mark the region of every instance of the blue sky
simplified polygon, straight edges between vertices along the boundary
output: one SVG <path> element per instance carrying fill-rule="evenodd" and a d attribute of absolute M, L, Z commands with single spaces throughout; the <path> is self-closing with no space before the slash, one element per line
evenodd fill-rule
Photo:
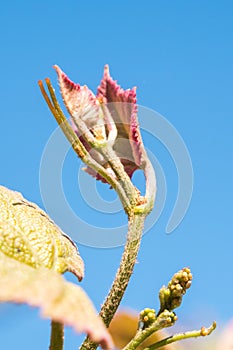
<path fill-rule="evenodd" d="M 101 78 L 104 64 L 108 63 L 113 77 L 125 88 L 138 86 L 138 103 L 159 112 L 174 126 L 183 138 L 191 156 L 194 174 L 194 187 L 192 200 L 188 212 L 179 227 L 169 236 L 164 231 L 175 202 L 177 190 L 177 173 L 169 153 L 161 143 L 145 134 L 145 143 L 157 157 L 163 169 L 167 183 L 167 196 L 164 210 L 157 223 L 143 238 L 137 265 L 122 305 L 137 310 L 147 307 L 158 307 L 157 293 L 161 285 L 168 282 L 174 272 L 185 266 L 190 266 L 194 276 L 193 285 L 178 312 L 180 325 L 198 327 L 215 319 L 221 324 L 233 316 L 232 302 L 229 296 L 233 287 L 232 268 L 233 263 L 232 192 L 233 167 L 232 162 L 232 136 L 233 40 L 233 5 L 231 1 L 194 1 L 172 0 L 112 2 L 50 1 L 32 2 L 27 0 L 23 2 L 2 2 L 0 12 L 1 54 L 1 82 L 0 90 L 1 112 L 1 184 L 24 193 L 25 197 L 43 206 L 40 193 L 39 178 L 40 163 L 43 150 L 56 125 L 39 92 L 37 81 L 49 76 L 57 90 L 55 73 L 51 66 L 59 64 L 72 79 L 87 85 L 95 91 Z M 41 321 L 37 316 L 38 312 L 23 306 L 8 306 L 0 306 L 0 326 L 1 343 L 6 348 L 41 349 L 47 346 L 49 334 L 47 321 Z M 86 264 L 86 276 L 82 284 L 98 309 L 110 285 L 123 249 L 99 249 L 78 245 Z M 122 212 L 115 216 L 93 212 L 79 196 L 77 188 L 77 173 L 80 163 L 70 151 L 64 168 L 63 181 L 64 190 L 71 206 L 85 220 L 92 220 L 93 224 L 114 227 L 116 219 L 121 223 L 126 223 Z M 66 348 L 77 346 L 79 339 L 68 329 Z M 104 199 L 115 198 L 106 187 L 97 186 Z"/>

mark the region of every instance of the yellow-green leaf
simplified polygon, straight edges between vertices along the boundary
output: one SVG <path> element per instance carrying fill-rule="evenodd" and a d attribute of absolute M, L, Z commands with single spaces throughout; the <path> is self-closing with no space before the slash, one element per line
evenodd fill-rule
<path fill-rule="evenodd" d="M 54 270 L 50 270 L 44 267 L 40 267 L 36 269 L 26 264 L 24 264 L 0 252 L 0 302 L 7 302 L 26 303 L 32 306 L 40 307 L 43 316 L 73 327 L 78 332 L 87 333 L 94 342 L 99 343 L 105 349 L 112 349 L 112 342 L 111 338 L 88 297 L 80 287 L 64 280 L 64 278 Z"/>
<path fill-rule="evenodd" d="M 73 272 L 77 276 L 80 281 L 83 278 L 84 270 L 84 265 L 77 248 L 70 238 L 63 233 L 48 216 L 46 213 L 35 204 L 28 201 L 19 193 L 0 186 L 0 252 L 9 257 L 17 261 L 28 265 L 34 268 L 44 267 L 55 270 L 60 273 L 67 271 Z"/>

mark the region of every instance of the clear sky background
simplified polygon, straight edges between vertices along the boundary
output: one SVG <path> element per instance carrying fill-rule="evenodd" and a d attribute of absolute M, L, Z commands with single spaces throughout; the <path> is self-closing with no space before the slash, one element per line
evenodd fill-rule
<path fill-rule="evenodd" d="M 59 64 L 73 80 L 87 85 L 95 92 L 101 78 L 104 64 L 108 63 L 113 77 L 125 88 L 138 86 L 138 103 L 157 111 L 171 122 L 183 138 L 189 150 L 194 169 L 194 190 L 190 207 L 180 226 L 169 236 L 164 231 L 175 202 L 177 190 L 177 172 L 168 151 L 159 142 L 144 135 L 146 145 L 150 146 L 160 163 L 166 176 L 168 191 L 164 210 L 156 225 L 144 236 L 137 264 L 122 306 L 137 310 L 147 307 L 158 308 L 158 291 L 162 284 L 167 283 L 174 272 L 185 266 L 190 266 L 194 276 L 193 286 L 185 297 L 182 307 L 178 311 L 180 329 L 210 324 L 215 318 L 221 325 L 233 316 L 232 294 L 233 286 L 233 268 L 232 189 L 233 167 L 232 163 L 233 71 L 233 1 L 186 1 L 182 0 L 128 1 L 42 1 L 26 1 L 2 1 L 0 8 L 1 53 L 0 57 L 1 77 L 0 91 L 1 111 L 1 161 L 0 184 L 19 191 L 27 198 L 43 207 L 40 194 L 39 175 L 40 162 L 43 150 L 56 125 L 40 94 L 37 81 L 49 76 L 58 92 L 53 64 Z M 49 322 L 38 318 L 38 311 L 24 306 L 2 305 L 0 309 L 0 329 L 1 347 L 5 349 L 44 349 L 48 346 Z M 99 309 L 114 276 L 123 248 L 99 249 L 79 245 L 79 249 L 86 264 L 86 276 L 82 285 Z M 116 219 L 125 222 L 123 212 L 117 216 L 93 212 L 79 196 L 77 186 L 77 173 L 80 163 L 71 151 L 64 167 L 63 186 L 70 204 L 80 216 L 96 225 L 104 225 L 114 227 Z M 77 348 L 80 339 L 68 329 L 65 349 Z M 97 185 L 104 198 L 108 198 L 108 188 Z"/>

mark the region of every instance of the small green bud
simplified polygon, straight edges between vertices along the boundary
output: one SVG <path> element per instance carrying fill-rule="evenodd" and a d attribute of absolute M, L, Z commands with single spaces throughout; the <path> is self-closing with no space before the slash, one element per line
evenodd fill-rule
<path fill-rule="evenodd" d="M 178 319 L 175 313 L 166 309 L 157 316 L 157 318 L 156 322 L 159 322 L 161 326 L 161 328 L 169 327 L 173 325 L 177 320 Z"/>
<path fill-rule="evenodd" d="M 165 286 L 163 286 L 160 290 L 159 294 L 160 304 L 160 310 L 162 310 L 162 311 L 169 308 L 166 306 L 169 304 L 170 300 L 171 293 L 170 289 L 169 289 Z"/>
<path fill-rule="evenodd" d="M 154 309 L 146 308 L 140 312 L 139 322 L 141 323 L 142 321 L 143 325 L 142 329 L 144 329 L 151 325 L 155 320 L 156 318 L 156 313 Z"/>

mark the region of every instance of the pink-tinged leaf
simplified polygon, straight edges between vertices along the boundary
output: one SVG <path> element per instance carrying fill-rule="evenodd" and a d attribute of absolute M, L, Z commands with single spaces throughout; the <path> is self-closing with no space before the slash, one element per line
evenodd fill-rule
<path fill-rule="evenodd" d="M 117 83 L 117 82 L 112 79 L 109 72 L 109 68 L 108 65 L 105 65 L 104 70 L 104 74 L 101 82 L 98 88 L 97 98 L 98 98 L 102 99 L 104 103 L 119 102 L 123 102 L 129 103 L 135 105 L 136 103 L 136 88 L 124 90 Z M 126 116 L 122 116 L 126 122 L 126 118 L 128 118 L 128 122 L 130 122 L 130 115 L 124 115 Z"/>
<path fill-rule="evenodd" d="M 144 161 L 143 157 L 144 151 L 137 116 L 136 93 L 136 88 L 125 90 L 120 87 L 110 76 L 107 64 L 104 70 L 104 75 L 99 87 L 96 97 L 86 86 L 81 86 L 72 82 L 58 66 L 55 66 L 59 81 L 62 96 L 67 109 L 70 114 L 72 119 L 71 123 L 72 127 L 88 152 L 92 152 L 90 156 L 107 169 L 109 164 L 105 162 L 99 151 L 93 150 L 91 143 L 84 131 L 85 129 L 91 131 L 91 137 L 93 136 L 98 140 L 107 140 L 112 131 L 114 135 L 113 149 L 121 161 L 127 174 L 132 177 L 134 171 L 140 168 Z M 104 178 L 87 167 L 85 170 L 97 179 L 106 182 Z M 112 126 L 115 122 L 116 133 L 114 133 Z M 80 121 L 85 123 L 81 126 Z"/>
<path fill-rule="evenodd" d="M 103 125 L 103 121 L 101 117 L 101 111 L 99 103 L 92 91 L 88 89 L 87 85 L 81 86 L 71 81 L 66 75 L 58 66 L 54 66 L 58 76 L 60 87 L 61 93 L 66 107 L 72 118 L 73 122 L 77 127 L 77 133 L 79 137 L 84 135 L 80 135 L 79 125 L 82 121 L 88 129 L 92 131 L 95 137 L 99 140 L 105 140 L 106 136 L 105 131 L 105 126 Z"/>
<path fill-rule="evenodd" d="M 86 109 L 96 106 L 96 99 L 94 94 L 89 90 L 87 86 L 81 86 L 72 82 L 62 70 L 56 64 L 54 67 L 57 73 L 61 91 L 62 96 L 67 109 L 71 116 L 78 115 L 82 116 L 82 114 L 85 114 Z"/>
<path fill-rule="evenodd" d="M 0 302 L 26 303 L 32 306 L 40 308 L 42 316 L 63 324 L 73 327 L 76 332 L 85 333 L 95 342 L 100 344 L 103 349 L 113 349 L 112 340 L 105 327 L 95 310 L 90 300 L 84 291 L 78 286 L 64 280 L 64 278 L 56 272 L 42 267 L 36 269 L 32 267 L 13 259 L 6 255 L 0 252 Z"/>
<path fill-rule="evenodd" d="M 98 139 L 105 139 L 106 136 L 105 131 L 105 127 L 98 129 L 99 116 L 101 114 L 99 102 L 96 98 L 94 94 L 85 86 L 81 86 L 72 82 L 62 70 L 58 66 L 54 66 L 58 76 L 60 88 L 64 103 L 68 111 L 71 116 L 71 125 L 73 129 L 88 152 L 90 152 L 93 159 L 95 160 L 104 167 L 108 167 L 108 165 L 101 154 L 90 145 L 83 134 L 80 131 L 78 125 L 79 124 L 77 118 L 85 122 L 86 126 L 91 130 L 94 130 Z M 105 183 L 107 182 L 102 176 L 98 174 L 91 168 L 88 167 L 84 169 L 88 174 Z"/>
<path fill-rule="evenodd" d="M 81 280 L 84 274 L 84 265 L 77 248 L 73 241 L 66 235 L 59 228 L 48 216 L 46 213 L 35 204 L 28 201 L 19 193 L 0 186 L 0 252 L 7 256 L 24 264 L 26 264 L 34 268 L 45 267 L 56 271 L 62 273 L 69 271 L 73 273 Z"/>
<path fill-rule="evenodd" d="M 104 70 L 104 74 L 102 80 L 98 89 L 97 98 L 103 101 L 108 108 L 117 127 L 118 134 L 117 138 L 118 142 L 113 146 L 118 156 L 122 158 L 122 162 L 128 175 L 131 177 L 134 171 L 140 167 L 142 163 L 143 146 L 137 118 L 136 92 L 136 88 L 125 90 L 120 87 L 110 76 L 108 66 L 106 65 Z M 128 144 L 129 145 L 124 141 L 128 140 Z"/>

